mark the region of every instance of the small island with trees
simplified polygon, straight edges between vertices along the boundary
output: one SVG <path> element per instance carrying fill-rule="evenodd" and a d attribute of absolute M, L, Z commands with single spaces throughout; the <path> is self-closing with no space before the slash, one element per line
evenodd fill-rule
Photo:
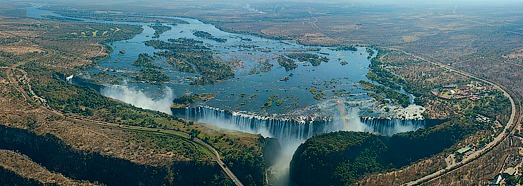
<path fill-rule="evenodd" d="M 162 33 L 163 35 L 163 33 L 172 29 L 170 26 L 167 26 L 160 23 L 156 23 L 152 25 L 150 25 L 148 26 L 155 30 L 154 36 L 151 38 L 159 38 Z"/>
<path fill-rule="evenodd" d="M 211 40 L 221 43 L 223 43 L 227 41 L 227 39 L 222 38 L 218 38 L 207 32 L 198 30 L 197 31 L 193 31 L 193 35 L 197 37 L 198 37 Z"/>

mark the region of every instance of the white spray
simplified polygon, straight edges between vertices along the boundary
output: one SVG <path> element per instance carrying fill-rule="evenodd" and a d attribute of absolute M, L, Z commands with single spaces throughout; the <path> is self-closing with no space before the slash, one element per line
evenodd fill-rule
<path fill-rule="evenodd" d="M 128 103 L 136 107 L 163 112 L 172 115 L 171 107 L 173 98 L 173 91 L 167 86 L 163 91 L 163 95 L 160 99 L 155 99 L 147 96 L 143 91 L 130 88 L 126 85 L 113 85 L 102 88 L 101 93 L 102 95 Z"/>

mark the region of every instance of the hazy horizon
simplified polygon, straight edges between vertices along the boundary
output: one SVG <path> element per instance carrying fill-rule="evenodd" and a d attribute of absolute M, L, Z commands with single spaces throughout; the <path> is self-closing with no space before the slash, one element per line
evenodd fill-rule
<path fill-rule="evenodd" d="M 356 0 L 334 0 L 330 1 L 316 0 L 287 0 L 283 1 L 273 0 L 244 0 L 246 1 L 238 0 L 211 0 L 201 1 L 181 0 L 172 1 L 164 0 L 119 0 L 110 1 L 100 0 L 85 0 L 80 2 L 73 0 L 15 0 L 15 2 L 40 3 L 53 3 L 88 4 L 98 4 L 102 5 L 119 4 L 127 3 L 134 6 L 155 4 L 156 3 L 166 3 L 168 4 L 179 3 L 199 5 L 204 4 L 238 4 L 261 3 L 289 3 L 296 2 L 330 4 L 346 4 L 377 5 L 410 5 L 408 6 L 417 5 L 415 6 L 424 5 L 498 5 L 519 4 L 523 4 L 523 2 L 519 0 L 504 0 L 500 1 L 492 0 L 449 0 L 427 1 L 399 0 L 394 1 L 386 0 L 376 0 L 372 1 Z M 7 1 L 5 0 L 0 0 L 1 1 Z"/>

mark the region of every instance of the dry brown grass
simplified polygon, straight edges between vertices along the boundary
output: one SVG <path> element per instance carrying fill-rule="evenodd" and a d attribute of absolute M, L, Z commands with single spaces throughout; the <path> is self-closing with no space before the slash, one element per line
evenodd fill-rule
<path fill-rule="evenodd" d="M 13 43 L 6 45 L 0 46 L 0 50 L 4 51 L 5 52 L 12 53 L 18 55 L 30 53 L 41 53 L 45 51 L 41 49 L 41 47 L 29 41 L 25 40 L 21 40 L 21 41 Z"/>
<path fill-rule="evenodd" d="M 0 35 L 3 37 L 20 37 L 33 38 L 38 36 L 41 34 L 33 32 L 24 30 L 12 30 L 10 31 L 5 31 L 1 34 Z"/>
<path fill-rule="evenodd" d="M 419 40 L 419 38 L 415 36 L 403 36 L 402 38 L 404 42 L 413 42 Z"/>
<path fill-rule="evenodd" d="M 338 41 L 323 34 L 318 32 L 319 33 L 311 33 L 305 34 L 301 37 L 297 39 L 300 43 L 305 44 L 315 44 L 326 45 L 330 45 L 333 43 L 337 43 Z"/>
<path fill-rule="evenodd" d="M 413 179 L 440 169 L 446 167 L 445 158 L 445 154 L 439 154 L 435 156 L 427 159 L 425 159 L 420 161 L 416 163 L 402 168 L 402 169 L 395 171 L 384 173 L 375 174 L 364 176 L 360 181 L 353 184 L 354 185 L 401 185 Z"/>
<path fill-rule="evenodd" d="M 68 178 L 61 174 L 57 173 L 51 172 L 44 167 L 34 162 L 28 157 L 22 154 L 13 151 L 5 150 L 0 150 L 0 166 L 17 174 L 25 178 L 32 179 L 44 184 L 51 184 L 76 186 L 80 186 L 95 185 L 86 181 L 78 181 Z"/>
<path fill-rule="evenodd" d="M 517 49 L 513 49 L 513 52 L 506 55 L 503 55 L 504 58 L 513 59 L 518 59 L 523 58 L 523 48 L 519 48 Z"/>
<path fill-rule="evenodd" d="M 91 122 L 74 120 L 68 119 L 57 115 L 41 107 L 35 107 L 28 104 L 20 97 L 20 92 L 13 88 L 14 84 L 3 78 L 0 78 L 1 82 L 10 82 L 6 84 L 0 84 L 0 105 L 13 105 L 11 106 L 0 107 L 0 119 L 5 126 L 23 129 L 30 130 L 40 135 L 47 134 L 54 135 L 76 150 L 87 152 L 99 153 L 105 155 L 126 159 L 138 164 L 146 164 L 159 166 L 174 160 L 184 161 L 190 159 L 172 152 L 162 149 L 153 148 L 148 144 L 131 140 L 138 138 L 140 134 L 117 128 L 105 127 L 99 125 Z M 3 73 L 7 70 L 2 68 Z"/>
<path fill-rule="evenodd" d="M 520 148 L 516 146 L 521 146 L 521 141 L 515 139 L 516 145 L 512 147 L 508 145 L 510 145 L 509 140 L 504 140 L 500 145 L 495 148 L 489 153 L 475 161 L 462 167 L 462 168 L 447 174 L 437 179 L 427 183 L 426 185 L 488 185 L 493 178 L 497 175 L 499 170 L 502 166 L 503 162 L 505 156 L 511 154 L 518 154 Z"/>
<path fill-rule="evenodd" d="M 21 90 L 15 87 L 21 87 L 21 68 L 17 70 L 12 80 L 7 78 L 11 70 L 6 67 L 0 69 L 0 106 L 0 117 L 1 125 L 22 129 L 41 135 L 54 135 L 75 150 L 82 152 L 100 154 L 106 156 L 124 159 L 140 165 L 163 166 L 175 161 L 188 161 L 192 157 L 186 157 L 175 152 L 159 148 L 147 141 L 148 137 L 144 137 L 141 133 L 118 128 L 105 127 L 95 123 L 67 118 L 60 116 L 37 104 L 27 102 L 22 95 Z M 90 58 L 102 55 L 107 55 L 105 46 L 98 44 L 99 40 L 95 39 L 87 41 L 70 42 L 30 38 L 25 38 L 40 35 L 46 31 L 39 28 L 26 27 L 16 28 L 16 25 L 6 26 L 13 23 L 4 22 L 0 19 L 0 33 L 4 33 L 3 36 L 10 36 L 14 34 L 21 38 L 21 41 L 0 46 L 0 50 L 11 53 L 20 58 L 16 63 L 35 62 L 58 70 L 62 69 L 69 72 L 75 67 L 88 65 L 92 63 Z M 31 161 L 28 157 L 9 151 L 0 151 L 0 165 L 26 178 L 32 178 L 44 183 L 56 183 L 60 185 L 77 185 L 81 183 L 67 178 L 57 173 L 53 173 Z M 22 20 L 23 23 L 32 24 L 31 20 Z M 29 54 L 35 52 L 40 53 L 45 51 L 50 51 L 44 54 Z M 62 23 L 46 23 L 58 26 Z M 11 31 L 22 28 L 23 32 Z M 32 83 L 28 78 L 22 81 Z M 55 29 L 55 33 L 61 32 Z M 8 30 L 5 33 L 2 29 Z"/>

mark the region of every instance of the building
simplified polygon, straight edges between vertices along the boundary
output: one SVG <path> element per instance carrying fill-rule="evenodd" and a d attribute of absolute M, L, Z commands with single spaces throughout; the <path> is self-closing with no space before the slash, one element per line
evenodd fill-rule
<path fill-rule="evenodd" d="M 467 146 L 467 147 L 462 148 L 456 151 L 458 154 L 464 154 L 473 149 L 472 148 L 471 146 Z"/>
<path fill-rule="evenodd" d="M 448 85 L 444 85 L 443 88 L 456 88 L 457 86 L 457 84 L 450 84 Z"/>

